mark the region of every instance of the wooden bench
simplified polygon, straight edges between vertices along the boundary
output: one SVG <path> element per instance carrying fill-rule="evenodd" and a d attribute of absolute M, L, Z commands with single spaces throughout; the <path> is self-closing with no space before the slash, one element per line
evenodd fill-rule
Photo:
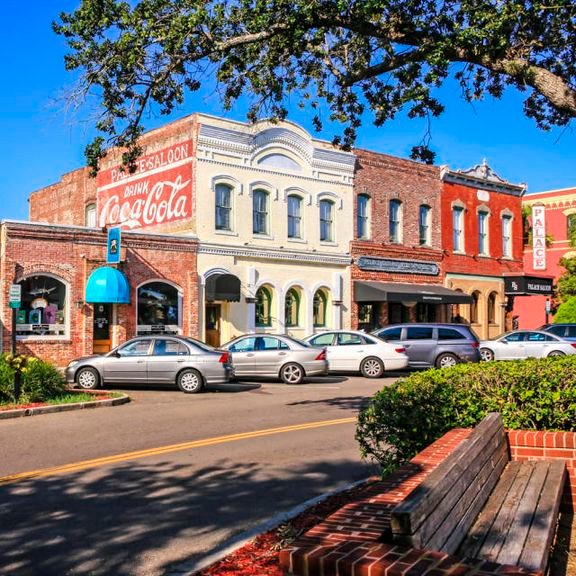
<path fill-rule="evenodd" d="M 537 571 L 545 571 L 555 531 L 565 475 L 565 464 L 562 460 L 511 462 L 507 440 L 500 415 L 495 413 L 488 415 L 456 449 L 446 458 L 398 505 L 392 510 L 390 523 L 394 542 L 416 548 L 443 552 L 463 559 L 476 558 Z"/>

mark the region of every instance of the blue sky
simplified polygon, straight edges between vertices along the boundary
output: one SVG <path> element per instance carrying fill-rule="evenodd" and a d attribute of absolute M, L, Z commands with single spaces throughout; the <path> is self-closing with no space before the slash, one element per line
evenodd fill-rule
<path fill-rule="evenodd" d="M 3 8 L 5 26 L 0 41 L 0 51 L 4 56 L 0 95 L 1 219 L 28 219 L 28 195 L 33 191 L 58 181 L 62 175 L 84 165 L 83 150 L 94 135 L 89 118 L 91 110 L 83 108 L 78 115 L 71 112 L 62 95 L 73 85 L 74 77 L 64 70 L 63 58 L 65 47 L 62 39 L 52 32 L 51 23 L 61 11 L 72 11 L 79 3 L 75 0 L 46 1 L 32 0 L 24 4 L 9 1 Z M 500 176 L 514 183 L 527 183 L 529 193 L 576 186 L 576 127 L 547 133 L 538 130 L 532 121 L 523 116 L 520 96 L 510 90 L 501 101 L 487 100 L 472 106 L 460 100 L 448 86 L 441 92 L 448 111 L 440 118 L 434 120 L 432 127 L 432 145 L 437 154 L 437 164 L 447 164 L 453 169 L 467 169 L 485 159 Z M 424 123 L 400 118 L 377 129 L 367 122 L 360 131 L 357 146 L 408 158 L 412 146 L 419 143 L 425 130 Z M 172 115 L 172 119 L 197 111 L 226 116 L 238 120 L 244 120 L 246 111 L 239 105 L 235 110 L 224 113 L 215 99 L 196 94 L 189 98 L 184 107 Z M 330 140 L 333 132 L 314 133 L 308 117 L 299 111 L 289 118 L 308 129 L 314 136 Z M 166 117 L 145 119 L 145 127 L 152 128 L 167 121 Z"/>

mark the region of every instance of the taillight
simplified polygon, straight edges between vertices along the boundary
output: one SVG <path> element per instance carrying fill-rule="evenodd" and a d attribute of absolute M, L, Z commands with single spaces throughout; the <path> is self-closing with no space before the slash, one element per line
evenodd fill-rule
<path fill-rule="evenodd" d="M 395 352 L 400 353 L 405 353 L 406 349 L 404 348 L 395 348 Z"/>
<path fill-rule="evenodd" d="M 473 341 L 472 340 L 471 345 L 474 348 L 479 348 L 480 344 L 479 342 Z"/>
<path fill-rule="evenodd" d="M 572 347 L 576 348 L 576 342 L 572 342 L 571 345 Z"/>
<path fill-rule="evenodd" d="M 327 357 L 326 354 L 326 350 L 322 350 L 317 356 L 315 359 L 317 361 L 325 361 Z"/>
<path fill-rule="evenodd" d="M 229 363 L 229 354 L 227 351 L 222 353 L 219 359 L 219 363 L 221 363 L 225 364 Z"/>

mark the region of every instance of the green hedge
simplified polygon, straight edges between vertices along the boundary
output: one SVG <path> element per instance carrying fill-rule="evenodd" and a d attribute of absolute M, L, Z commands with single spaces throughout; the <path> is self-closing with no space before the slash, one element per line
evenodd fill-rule
<path fill-rule="evenodd" d="M 19 401 L 22 403 L 43 402 L 63 394 L 66 389 L 65 381 L 62 375 L 52 364 L 33 357 L 27 357 L 27 361 L 23 370 L 21 380 L 21 395 Z M 10 356 L 3 353 L 0 357 L 0 402 L 6 403 L 14 402 L 14 370 L 6 359 Z"/>
<path fill-rule="evenodd" d="M 576 356 L 563 357 L 538 360 L 461 364 L 451 368 L 416 372 L 377 393 L 367 408 L 360 413 L 356 435 L 363 456 L 378 462 L 385 473 L 409 459 L 452 427 L 469 427 L 479 422 L 488 412 L 501 412 L 505 427 L 512 429 L 555 430 L 576 431 Z"/>

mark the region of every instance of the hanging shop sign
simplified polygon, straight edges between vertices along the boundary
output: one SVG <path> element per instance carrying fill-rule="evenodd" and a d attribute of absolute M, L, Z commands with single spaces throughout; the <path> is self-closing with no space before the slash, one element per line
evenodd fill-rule
<path fill-rule="evenodd" d="M 20 284 L 11 284 L 9 288 L 9 307 L 12 308 L 17 309 L 21 307 L 21 297 L 22 289 Z"/>
<path fill-rule="evenodd" d="M 370 257 L 360 257 L 357 261 L 357 265 L 361 270 L 411 274 L 428 275 L 435 276 L 439 274 L 439 268 L 437 264 L 433 262 L 411 260 L 413 261 Z"/>
<path fill-rule="evenodd" d="M 117 226 L 108 229 L 107 250 L 107 263 L 120 263 L 121 245 L 121 228 Z"/>
<path fill-rule="evenodd" d="M 545 207 L 542 205 L 533 205 L 532 210 L 533 258 L 533 270 L 546 270 L 546 239 L 545 216 Z"/>
<path fill-rule="evenodd" d="M 553 277 L 548 277 L 550 278 L 531 276 L 509 276 L 504 277 L 505 293 L 507 295 L 528 295 L 541 294 L 549 296 L 553 294 Z"/>
<path fill-rule="evenodd" d="M 136 163 L 136 171 L 131 174 L 127 171 L 122 171 L 120 166 L 100 172 L 97 178 L 99 215 L 98 222 L 100 227 L 118 226 L 129 229 L 139 229 L 158 226 L 192 217 L 191 193 L 192 173 L 192 141 L 184 141 L 176 144 L 152 154 L 143 157 Z"/>

